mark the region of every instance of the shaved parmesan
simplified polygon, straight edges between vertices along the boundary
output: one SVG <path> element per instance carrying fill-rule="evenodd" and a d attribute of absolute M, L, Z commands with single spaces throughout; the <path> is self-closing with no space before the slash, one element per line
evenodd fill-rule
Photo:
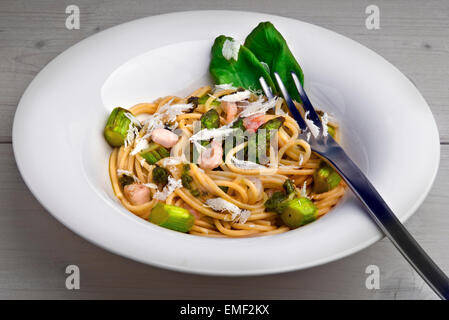
<path fill-rule="evenodd" d="M 263 102 L 263 99 L 259 99 L 255 102 L 248 104 L 245 108 L 240 114 L 240 117 L 248 117 L 255 114 L 264 113 L 271 109 L 276 105 L 277 101 L 278 97 L 271 99 L 266 102 Z"/>
<path fill-rule="evenodd" d="M 132 150 L 130 154 L 133 155 L 135 155 L 141 151 L 149 147 L 149 144 L 147 139 L 145 138 L 139 138 L 141 139 L 136 139 L 136 144 L 133 150 Z"/>
<path fill-rule="evenodd" d="M 201 130 L 195 134 L 190 137 L 190 141 L 200 141 L 213 139 L 222 138 L 230 135 L 236 130 L 232 128 L 218 128 L 216 129 L 205 129 Z"/>
<path fill-rule="evenodd" d="M 133 144 L 134 139 L 138 136 L 139 133 L 137 127 L 133 125 L 132 121 L 129 125 L 126 138 L 125 139 L 124 144 L 125 148 Z"/>
<path fill-rule="evenodd" d="M 300 191 L 301 198 L 302 197 L 308 198 L 307 193 L 307 183 L 305 180 L 304 183 Z"/>
<path fill-rule="evenodd" d="M 141 126 L 141 125 L 140 121 L 136 118 L 129 112 L 127 112 L 123 114 L 131 121 L 131 123 L 139 127 Z"/>
<path fill-rule="evenodd" d="M 169 158 L 164 158 L 162 161 L 162 166 L 164 167 L 172 165 L 177 165 L 183 163 L 178 158 L 172 157 L 167 157 Z"/>
<path fill-rule="evenodd" d="M 248 219 L 251 215 L 251 212 L 248 210 L 242 210 L 240 216 L 238 218 L 238 222 L 242 224 L 245 224 Z M 253 226 L 255 225 L 250 225 Z"/>
<path fill-rule="evenodd" d="M 247 170 L 256 169 L 265 169 L 267 168 L 263 166 L 254 162 L 237 159 L 235 156 L 233 156 L 229 159 L 231 159 L 231 163 L 238 168 L 243 169 L 249 169 Z"/>
<path fill-rule="evenodd" d="M 170 105 L 171 100 L 170 102 L 161 107 L 159 111 L 157 112 L 163 117 L 161 118 L 167 122 L 172 122 L 176 121 L 177 116 L 186 112 L 193 108 L 193 104 L 192 103 L 184 104 L 178 104 Z"/>
<path fill-rule="evenodd" d="M 328 123 L 329 121 L 328 114 L 325 112 L 322 117 L 321 119 L 323 128 L 323 134 L 326 138 L 328 135 Z"/>
<path fill-rule="evenodd" d="M 158 186 L 156 184 L 152 183 L 145 183 L 147 184 L 142 184 L 145 186 L 151 189 L 158 189 Z"/>
<path fill-rule="evenodd" d="M 223 42 L 222 53 L 223 57 L 227 60 L 233 59 L 236 61 L 238 60 L 238 56 L 241 44 L 235 40 L 232 40 L 226 39 L 224 43 Z"/>
<path fill-rule="evenodd" d="M 118 169 L 117 170 L 117 174 L 119 177 L 124 175 L 129 176 L 133 178 L 135 182 L 140 182 L 140 180 L 131 172 L 126 170 Z"/>
<path fill-rule="evenodd" d="M 158 200 L 165 201 L 168 197 L 170 195 L 177 189 L 182 187 L 182 182 L 179 178 L 179 180 L 174 179 L 173 177 L 169 176 L 167 185 L 164 187 L 162 191 L 157 191 L 154 196 L 154 198 Z"/>
<path fill-rule="evenodd" d="M 177 128 L 179 124 L 175 121 L 177 116 L 186 112 L 193 108 L 193 103 L 185 104 L 177 104 L 171 105 L 172 99 L 160 108 L 159 111 L 152 115 L 144 121 L 144 126 L 146 130 L 145 138 L 149 137 L 154 129 L 163 128 L 165 123 L 171 123 L 173 124 L 169 127 L 173 130 Z"/>
<path fill-rule="evenodd" d="M 314 122 L 308 118 L 309 112 L 308 110 L 305 114 L 305 115 L 304 119 L 306 123 L 309 128 L 310 131 L 315 138 L 319 135 L 320 129 L 318 126 L 316 126 Z"/>
<path fill-rule="evenodd" d="M 213 198 L 211 199 L 206 200 L 205 204 L 206 206 L 211 208 L 215 211 L 219 211 L 222 212 L 226 211 L 230 213 L 232 216 L 232 220 L 235 221 L 239 221 L 242 217 L 242 215 L 245 222 L 241 222 L 241 223 L 245 223 L 251 213 L 247 210 L 243 210 L 238 207 L 230 202 L 225 200 L 221 198 Z"/>
<path fill-rule="evenodd" d="M 129 171 L 120 169 L 117 169 L 117 175 L 121 176 L 122 175 L 126 175 L 131 176 L 134 174 Z"/>
<path fill-rule="evenodd" d="M 309 142 L 311 134 L 309 131 L 306 136 L 307 143 L 308 142 Z"/>
<path fill-rule="evenodd" d="M 229 95 L 224 96 L 220 99 L 223 101 L 230 102 L 237 102 L 248 99 L 251 97 L 251 92 L 247 90 L 243 91 L 239 91 Z"/>
<path fill-rule="evenodd" d="M 215 85 L 214 93 L 215 92 L 221 91 L 225 90 L 229 90 L 231 89 L 234 90 L 238 88 L 235 87 L 230 83 L 228 84 L 221 84 Z"/>

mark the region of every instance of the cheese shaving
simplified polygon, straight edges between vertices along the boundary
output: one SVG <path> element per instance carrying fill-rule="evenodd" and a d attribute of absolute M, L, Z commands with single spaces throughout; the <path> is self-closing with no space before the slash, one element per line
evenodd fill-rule
<path fill-rule="evenodd" d="M 305 180 L 304 183 L 300 191 L 301 198 L 302 197 L 308 198 L 307 193 L 307 183 Z"/>
<path fill-rule="evenodd" d="M 239 116 L 242 117 L 248 117 L 255 114 L 264 113 L 271 109 L 276 105 L 277 101 L 278 97 L 271 99 L 264 103 L 262 98 L 261 98 L 245 107 L 245 109 L 241 112 Z"/>
<path fill-rule="evenodd" d="M 157 191 L 154 196 L 153 198 L 157 199 L 158 200 L 165 201 L 169 195 L 170 195 L 177 189 L 182 187 L 182 182 L 179 178 L 179 180 L 174 179 L 173 177 L 169 176 L 168 178 L 168 182 L 165 186 L 162 191 Z"/>
<path fill-rule="evenodd" d="M 328 126 L 329 118 L 327 113 L 325 112 L 321 118 L 323 129 L 323 136 L 327 137 L 328 135 Z"/>
<path fill-rule="evenodd" d="M 177 165 L 182 163 L 182 161 L 177 158 L 173 157 L 167 157 L 169 158 L 164 158 L 161 165 L 164 167 L 173 165 Z"/>
<path fill-rule="evenodd" d="M 118 176 L 122 176 L 124 175 L 129 176 L 133 178 L 135 182 L 140 182 L 140 180 L 131 172 L 126 170 L 118 169 L 117 170 L 117 174 Z"/>
<path fill-rule="evenodd" d="M 135 155 L 141 151 L 149 147 L 149 144 L 147 139 L 145 138 L 138 138 L 140 139 L 136 139 L 136 143 L 134 148 L 131 152 L 130 154 L 133 155 Z"/>
<path fill-rule="evenodd" d="M 171 105 L 172 99 L 164 105 L 155 113 L 145 120 L 144 125 L 146 129 L 146 133 L 145 138 L 149 137 L 154 129 L 161 128 L 165 128 L 164 123 L 171 123 L 173 124 L 169 127 L 173 130 L 177 128 L 178 124 L 176 121 L 176 117 L 186 112 L 193 108 L 193 103 L 185 104 L 177 104 Z"/>
<path fill-rule="evenodd" d="M 139 133 L 137 128 L 131 121 L 128 128 L 128 129 L 126 138 L 124 142 L 125 149 L 126 148 L 133 144 L 134 140 L 138 135 Z"/>
<path fill-rule="evenodd" d="M 238 60 L 238 56 L 241 44 L 235 40 L 232 40 L 226 39 L 223 44 L 222 50 L 222 54 L 225 59 L 228 60 L 233 59 L 236 61 Z"/>
<path fill-rule="evenodd" d="M 216 129 L 205 129 L 201 130 L 195 134 L 190 137 L 190 141 L 200 141 L 214 139 L 225 137 L 230 135 L 236 130 L 232 128 L 218 128 Z"/>
<path fill-rule="evenodd" d="M 250 98 L 251 96 L 251 92 L 247 90 L 243 91 L 239 91 L 229 95 L 223 96 L 221 99 L 221 101 L 232 102 L 237 102 L 245 100 Z"/>
<path fill-rule="evenodd" d="M 215 85 L 214 93 L 215 92 L 221 91 L 225 90 L 229 90 L 231 89 L 234 90 L 238 88 L 235 87 L 230 83 L 228 84 L 221 84 Z"/>
<path fill-rule="evenodd" d="M 139 127 L 141 126 L 141 125 L 140 121 L 136 118 L 129 112 L 127 112 L 123 114 L 131 121 L 131 123 Z"/>
<path fill-rule="evenodd" d="M 309 112 L 308 110 L 305 114 L 305 115 L 304 119 L 306 123 L 309 128 L 310 131 L 315 138 L 319 135 L 320 129 L 318 126 L 316 126 L 314 122 L 308 118 Z"/>
<path fill-rule="evenodd" d="M 231 159 L 231 163 L 238 168 L 243 169 L 249 169 L 247 170 L 256 169 L 265 169 L 267 168 L 263 166 L 254 162 L 237 159 L 235 156 L 233 156 L 229 159 Z"/>
<path fill-rule="evenodd" d="M 211 208 L 215 211 L 218 211 L 223 212 L 225 211 L 229 212 L 232 216 L 232 220 L 234 221 L 238 221 L 241 223 L 245 223 L 248 218 L 249 217 L 251 213 L 247 210 L 243 210 L 238 207 L 230 202 L 225 200 L 221 198 L 214 198 L 206 200 L 205 204 L 206 206 Z"/>

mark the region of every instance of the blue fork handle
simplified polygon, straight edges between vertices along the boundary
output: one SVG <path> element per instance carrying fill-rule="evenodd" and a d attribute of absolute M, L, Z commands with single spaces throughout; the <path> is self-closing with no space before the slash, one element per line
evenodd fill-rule
<path fill-rule="evenodd" d="M 370 215 L 384 233 L 393 243 L 401 253 L 428 284 L 442 299 L 449 300 L 449 279 L 425 252 L 397 218 L 365 175 L 349 157 L 339 145 L 332 141 L 329 145 L 331 146 L 326 152 L 325 158 L 331 163 L 340 174 L 349 187 L 366 207 Z M 319 151 L 314 151 L 316 152 L 321 155 Z"/>

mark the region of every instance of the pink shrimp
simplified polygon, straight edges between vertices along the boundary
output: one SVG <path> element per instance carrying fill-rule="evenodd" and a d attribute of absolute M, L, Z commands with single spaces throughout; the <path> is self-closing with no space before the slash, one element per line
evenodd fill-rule
<path fill-rule="evenodd" d="M 155 128 L 151 134 L 151 137 L 153 141 L 163 146 L 163 147 L 170 148 L 174 146 L 177 142 L 179 138 L 176 134 L 166 129 L 161 128 L 157 128 L 156 130 Z"/>
<path fill-rule="evenodd" d="M 206 150 L 201 153 L 199 164 L 201 168 L 207 170 L 211 170 L 217 167 L 222 163 L 223 149 L 221 143 L 217 141 L 212 141 L 211 146 Z"/>
<path fill-rule="evenodd" d="M 188 205 L 188 204 L 185 203 L 181 206 L 184 208 L 188 210 L 195 218 L 196 219 L 200 219 L 203 215 L 204 217 L 204 215 L 200 213 Z"/>
<path fill-rule="evenodd" d="M 221 102 L 221 106 L 223 110 L 226 114 L 226 121 L 229 123 L 234 120 L 237 114 L 238 110 L 236 103 L 233 102 L 223 101 Z"/>
<path fill-rule="evenodd" d="M 127 199 L 134 205 L 140 205 L 150 201 L 150 192 L 149 188 L 141 184 L 135 183 L 127 185 L 124 188 L 124 193 Z"/>
<path fill-rule="evenodd" d="M 252 133 L 255 133 L 260 126 L 265 122 L 265 116 L 266 115 L 258 113 L 260 114 L 255 114 L 246 118 L 243 119 L 243 124 L 247 130 L 248 131 Z"/>

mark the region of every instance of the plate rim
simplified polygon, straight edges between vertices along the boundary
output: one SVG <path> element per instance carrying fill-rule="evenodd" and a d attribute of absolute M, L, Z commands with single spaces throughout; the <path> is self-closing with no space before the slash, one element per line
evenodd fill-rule
<path fill-rule="evenodd" d="M 183 15 L 186 14 L 191 15 L 198 12 L 207 13 L 229 13 L 233 14 L 238 13 L 255 14 L 285 19 L 311 25 L 344 38 L 348 39 L 383 59 L 389 66 L 401 74 L 411 84 L 415 87 L 417 92 L 425 102 L 433 121 L 433 125 L 436 129 L 439 146 L 440 139 L 437 126 L 433 114 L 429 105 L 418 89 L 409 78 L 404 75 L 401 71 L 382 56 L 358 42 L 329 29 L 297 19 L 266 13 L 254 11 L 228 10 L 194 10 L 192 11 L 182 11 L 144 17 L 119 24 L 83 39 L 61 52 L 39 71 L 27 87 L 19 101 L 18 105 L 15 111 L 12 132 L 12 143 L 14 156 L 20 173 L 23 180 L 33 195 L 46 210 L 58 221 L 73 232 L 92 243 L 108 251 L 142 263 L 164 268 L 170 270 L 196 274 L 220 276 L 236 276 L 263 275 L 280 273 L 306 269 L 311 267 L 329 263 L 358 252 L 368 247 L 384 237 L 380 232 L 376 235 L 363 242 L 330 256 L 319 259 L 312 260 L 299 266 L 288 266 L 257 270 L 251 269 L 250 271 L 244 270 L 232 272 L 215 271 L 209 269 L 203 270 L 186 266 L 165 264 L 160 262 L 150 261 L 135 256 L 119 250 L 115 250 L 92 238 L 79 230 L 75 230 L 73 226 L 68 225 L 57 213 L 50 210 L 35 188 L 25 175 L 24 162 L 18 158 L 17 143 L 17 136 L 21 134 L 17 132 L 18 112 L 22 104 L 22 99 L 39 77 L 42 71 L 68 51 L 93 36 L 97 36 L 107 31 L 129 25 L 138 21 L 151 19 L 155 17 Z M 400 218 L 401 222 L 407 221 L 416 211 L 428 195 L 434 183 L 439 168 L 441 157 L 440 153 L 441 151 L 438 146 L 438 155 L 435 166 L 428 184 L 421 196 L 409 210 Z"/>

